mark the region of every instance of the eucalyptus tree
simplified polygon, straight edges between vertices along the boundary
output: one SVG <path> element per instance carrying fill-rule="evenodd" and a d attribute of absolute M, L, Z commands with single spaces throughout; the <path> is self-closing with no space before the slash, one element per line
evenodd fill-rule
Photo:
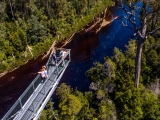
<path fill-rule="evenodd" d="M 122 22 L 123 25 L 130 29 L 134 31 L 134 36 L 136 37 L 137 43 L 137 49 L 135 63 L 135 86 L 137 87 L 139 86 L 139 82 L 141 69 L 141 59 L 143 47 L 143 45 L 146 40 L 148 36 L 152 36 L 156 34 L 159 29 L 160 31 L 160 1 L 154 0 L 120 0 L 120 8 L 122 8 L 126 13 L 126 15 L 124 15 L 124 19 Z M 136 17 L 137 16 L 139 17 Z"/>

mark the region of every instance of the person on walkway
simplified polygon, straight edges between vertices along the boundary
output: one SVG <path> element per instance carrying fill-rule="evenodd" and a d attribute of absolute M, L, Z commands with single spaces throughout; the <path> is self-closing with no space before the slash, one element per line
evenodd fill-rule
<path fill-rule="evenodd" d="M 47 66 L 42 66 L 43 71 L 44 69 L 45 78 L 48 78 L 48 73 L 46 67 Z"/>
<path fill-rule="evenodd" d="M 67 52 L 68 51 L 64 50 L 62 52 L 62 58 L 64 58 Z"/>
<path fill-rule="evenodd" d="M 64 49 L 62 52 L 62 59 L 66 58 L 65 57 L 65 56 L 67 53 L 66 49 L 65 51 Z M 62 66 L 64 66 L 64 59 L 63 61 Z"/>
<path fill-rule="evenodd" d="M 48 76 L 47 71 L 45 66 L 42 66 L 41 70 L 38 72 L 41 76 L 42 82 L 43 83 L 44 83 Z"/>
<path fill-rule="evenodd" d="M 57 60 L 56 55 L 53 51 L 52 56 L 52 61 L 53 59 L 55 66 L 57 62 Z"/>
<path fill-rule="evenodd" d="M 41 76 L 42 84 L 45 80 L 45 76 L 44 69 L 40 68 L 42 69 L 38 72 Z"/>

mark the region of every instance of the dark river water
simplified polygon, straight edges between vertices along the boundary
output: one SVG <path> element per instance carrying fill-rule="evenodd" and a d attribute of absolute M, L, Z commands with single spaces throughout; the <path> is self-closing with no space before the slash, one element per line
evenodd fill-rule
<path fill-rule="evenodd" d="M 71 49 L 71 62 L 65 72 L 62 78 L 60 83 L 65 82 L 68 86 L 69 84 L 72 88 L 76 88 L 81 91 L 88 91 L 89 89 L 90 80 L 85 76 L 85 72 L 94 65 L 93 64 L 93 63 L 98 61 L 101 63 L 105 62 L 104 61 L 104 57 L 107 56 L 112 56 L 114 47 L 116 47 L 123 51 L 130 38 L 130 37 L 133 33 L 132 31 L 122 26 L 121 21 L 121 15 L 123 15 L 123 12 L 117 8 L 113 7 L 115 8 L 112 8 L 112 17 L 115 18 L 113 17 L 119 16 L 119 18 L 114 20 L 113 22 L 103 28 L 96 34 L 90 33 L 92 32 L 87 33 L 84 35 L 76 35 L 74 40 L 73 40 L 68 44 L 64 47 Z M 37 74 L 37 72 L 41 67 L 41 66 L 45 64 L 47 60 L 47 58 L 42 60 L 40 55 L 40 57 L 36 60 L 32 60 L 27 63 L 27 64 L 12 72 L 0 78 L 0 118 L 4 117 L 3 116 L 28 86 Z M 55 104 L 56 102 L 56 98 L 54 93 L 52 97 Z"/>
<path fill-rule="evenodd" d="M 116 47 L 123 51 L 125 50 L 125 45 L 129 42 L 130 38 L 133 33 L 134 32 L 125 27 L 121 25 L 121 16 L 123 12 L 117 8 L 114 8 L 112 11 L 113 18 L 117 16 L 119 16 L 119 18 L 114 20 L 113 22 L 101 29 L 98 33 L 94 35 L 92 34 L 88 34 L 84 37 L 85 36 L 77 36 L 75 40 L 72 41 L 67 45 L 64 47 L 71 49 L 71 62 L 64 74 L 61 80 L 61 83 L 64 82 L 69 85 L 73 88 L 76 88 L 81 91 L 85 91 L 89 90 L 89 88 L 90 80 L 86 77 L 85 73 L 88 69 L 92 67 L 94 62 L 98 62 L 103 63 L 104 61 L 104 57 L 107 56 L 112 56 L 113 54 L 114 47 Z"/>

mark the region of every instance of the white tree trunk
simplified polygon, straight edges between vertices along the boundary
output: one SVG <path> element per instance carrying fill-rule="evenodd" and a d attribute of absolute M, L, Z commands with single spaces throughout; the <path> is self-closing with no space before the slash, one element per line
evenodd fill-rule
<path fill-rule="evenodd" d="M 139 85 L 140 74 L 141 72 L 141 60 L 143 45 L 143 41 L 141 40 L 137 42 L 139 42 L 137 45 L 137 49 L 136 58 L 135 71 L 135 85 L 137 89 Z"/>

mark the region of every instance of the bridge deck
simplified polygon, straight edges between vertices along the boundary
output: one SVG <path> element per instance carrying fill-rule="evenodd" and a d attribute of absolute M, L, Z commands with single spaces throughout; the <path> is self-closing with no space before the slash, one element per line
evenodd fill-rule
<path fill-rule="evenodd" d="M 39 116 L 41 112 L 44 108 L 50 98 L 57 86 L 62 76 L 70 61 L 70 51 L 69 49 L 64 58 L 60 59 L 59 60 L 56 66 L 52 64 L 53 61 L 51 57 L 49 59 L 46 65 L 47 67 L 48 77 L 44 83 L 41 82 L 41 78 L 39 74 L 28 87 L 25 91 L 19 98 L 16 102 L 10 109 L 2 119 L 3 120 L 25 120 L 38 119 Z M 55 51 L 59 51 L 59 49 Z"/>

